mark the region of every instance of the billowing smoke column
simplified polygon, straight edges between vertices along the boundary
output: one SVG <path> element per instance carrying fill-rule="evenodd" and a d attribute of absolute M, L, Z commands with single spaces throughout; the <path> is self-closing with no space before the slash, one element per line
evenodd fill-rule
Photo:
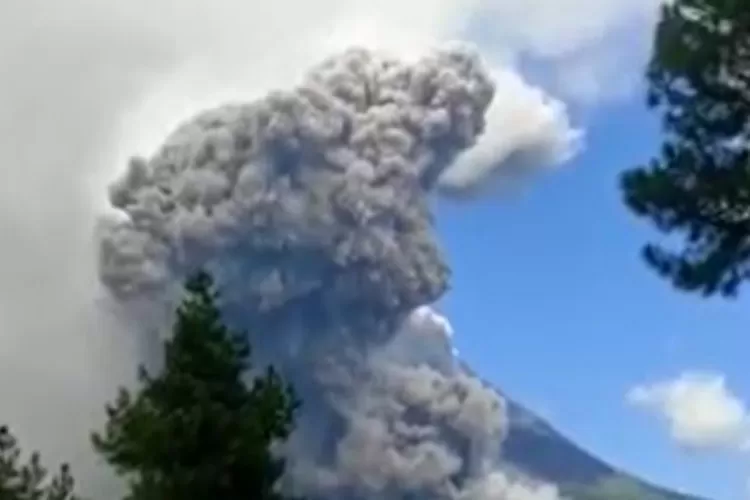
<path fill-rule="evenodd" d="M 554 489 L 520 485 L 495 468 L 506 425 L 503 400 L 456 365 L 445 323 L 428 308 L 446 290 L 448 273 L 434 238 L 427 198 L 443 171 L 483 133 L 485 113 L 493 97 L 493 83 L 475 54 L 462 46 L 452 46 L 408 65 L 376 53 L 352 49 L 313 68 L 303 83 L 291 91 L 274 93 L 255 103 L 228 105 L 206 112 L 181 126 L 151 159 L 133 159 L 127 172 L 111 191 L 110 202 L 127 216 L 105 226 L 101 234 L 101 280 L 122 304 L 170 302 L 186 273 L 202 265 L 213 272 L 221 286 L 226 313 L 251 331 L 260 358 L 278 364 L 300 392 L 304 405 L 299 427 L 286 451 L 291 461 L 284 487 L 312 498 L 370 499 L 390 498 L 489 499 L 524 498 L 535 493 L 554 499 Z"/>

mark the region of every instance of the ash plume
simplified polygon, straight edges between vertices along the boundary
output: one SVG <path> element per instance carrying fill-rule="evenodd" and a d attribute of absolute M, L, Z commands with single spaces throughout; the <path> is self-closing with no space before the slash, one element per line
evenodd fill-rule
<path fill-rule="evenodd" d="M 231 321 L 249 329 L 259 358 L 278 365 L 299 391 L 304 405 L 298 429 L 284 451 L 289 458 L 289 470 L 282 487 L 310 498 L 372 499 L 381 498 L 428 498 L 468 500 L 537 498 L 537 487 L 511 478 L 498 468 L 500 446 L 507 426 L 503 399 L 456 364 L 446 323 L 425 312 L 447 289 L 449 272 L 433 232 L 428 200 L 442 173 L 481 136 L 495 89 L 491 78 L 476 54 L 463 46 L 449 46 L 408 65 L 381 53 L 352 49 L 322 62 L 294 89 L 275 92 L 256 102 L 228 104 L 205 112 L 180 126 L 151 158 L 133 158 L 125 175 L 111 187 L 110 202 L 124 217 L 104 223 L 100 237 L 100 280 L 121 304 L 139 307 L 146 303 L 166 311 L 185 275 L 200 266 L 212 270 L 223 292 L 223 305 Z M 557 492 L 548 488 L 543 498 L 554 498 Z"/>

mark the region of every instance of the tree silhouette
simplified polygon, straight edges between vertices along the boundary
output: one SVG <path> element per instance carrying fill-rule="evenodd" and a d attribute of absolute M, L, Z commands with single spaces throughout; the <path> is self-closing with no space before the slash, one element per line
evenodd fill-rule
<path fill-rule="evenodd" d="M 648 67 L 649 105 L 661 112 L 665 134 L 661 154 L 647 165 L 627 171 L 621 179 L 625 202 L 635 214 L 648 219 L 663 233 L 682 235 L 680 248 L 676 250 L 653 244 L 644 246 L 644 255 L 650 265 L 680 289 L 710 295 L 718 293 L 728 296 L 736 295 L 741 284 L 750 277 L 750 108 L 750 10 L 746 0 L 675 0 L 664 5 L 656 32 L 652 58 Z"/>
<path fill-rule="evenodd" d="M 165 343 L 163 371 L 155 376 L 140 368 L 140 389 L 134 394 L 122 388 L 115 402 L 107 406 L 108 421 L 104 432 L 91 435 L 95 448 L 129 484 L 129 498 L 135 500 L 175 500 L 238 499 L 279 500 L 283 498 L 274 488 L 284 469 L 284 461 L 272 453 L 273 443 L 287 439 L 293 428 L 293 420 L 298 403 L 291 389 L 271 367 L 247 385 L 242 378 L 250 367 L 250 348 L 245 333 L 231 331 L 222 323 L 211 276 L 201 271 L 187 280 L 185 297 L 177 311 L 171 339 Z"/>
<path fill-rule="evenodd" d="M 16 439 L 11 433 L 7 426 L 0 426 L 0 500 L 77 500 L 73 493 L 74 487 L 74 479 L 67 464 L 62 465 L 57 475 L 48 480 L 48 471 L 41 463 L 41 455 L 37 452 L 33 452 L 26 463 L 21 463 L 21 450 Z"/>

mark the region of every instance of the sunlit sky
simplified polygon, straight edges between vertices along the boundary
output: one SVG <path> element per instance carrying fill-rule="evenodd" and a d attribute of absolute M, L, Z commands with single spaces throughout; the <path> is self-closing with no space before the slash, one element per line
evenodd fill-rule
<path fill-rule="evenodd" d="M 639 256 L 640 245 L 657 235 L 645 222 L 634 219 L 622 204 L 617 182 L 618 172 L 641 163 L 658 149 L 659 131 L 656 117 L 647 113 L 639 94 L 624 102 L 600 108 L 588 121 L 589 139 L 585 152 L 568 166 L 510 199 L 490 199 L 468 205 L 442 204 L 440 211 L 440 232 L 451 256 L 454 273 L 453 288 L 444 306 L 455 327 L 458 348 L 471 365 L 510 394 L 551 421 L 562 432 L 612 464 L 674 488 L 725 500 L 744 498 L 744 487 L 750 464 L 743 455 L 719 450 L 685 452 L 669 435 L 667 427 L 626 402 L 626 393 L 635 385 L 674 378 L 684 371 L 706 371 L 725 374 L 729 386 L 743 399 L 750 396 L 746 357 L 750 343 L 747 327 L 750 316 L 747 301 L 706 300 L 675 291 L 644 265 Z"/>

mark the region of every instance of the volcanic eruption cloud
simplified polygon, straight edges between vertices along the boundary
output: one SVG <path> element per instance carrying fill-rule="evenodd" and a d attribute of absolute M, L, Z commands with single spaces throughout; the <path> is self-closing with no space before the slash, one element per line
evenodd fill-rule
<path fill-rule="evenodd" d="M 151 158 L 133 158 L 126 172 L 110 189 L 110 203 L 127 217 L 105 223 L 100 234 L 100 279 L 121 304 L 170 304 L 187 273 L 202 266 L 216 275 L 228 317 L 248 328 L 261 360 L 276 363 L 295 385 L 304 404 L 298 428 L 285 452 L 291 461 L 282 487 L 311 498 L 371 499 L 390 498 L 501 499 L 539 495 L 555 498 L 555 488 L 512 480 L 497 467 L 506 426 L 504 402 L 495 391 L 461 369 L 452 352 L 448 323 L 429 307 L 445 292 L 449 275 L 433 231 L 428 198 L 464 151 L 471 149 L 485 130 L 485 115 L 493 99 L 494 82 L 476 53 L 464 45 L 448 45 L 409 63 L 364 49 L 351 49 L 322 61 L 294 88 L 276 91 L 254 102 L 226 104 L 203 112 L 179 126 Z"/>
<path fill-rule="evenodd" d="M 473 199 L 563 163 L 578 151 L 582 136 L 562 99 L 584 112 L 620 91 L 627 74 L 638 80 L 660 0 L 183 0 L 1 0 L 0 5 L 0 197 L 0 423 L 10 425 L 26 450 L 39 449 L 49 467 L 69 460 L 85 498 L 113 498 L 120 483 L 97 460 L 89 445 L 89 432 L 104 425 L 104 405 L 135 378 L 137 364 L 160 360 L 160 332 L 168 333 L 171 312 L 186 274 L 200 265 L 215 273 L 229 322 L 250 331 L 257 361 L 277 363 L 300 393 L 304 404 L 298 429 L 284 451 L 291 461 L 283 487 L 311 498 L 390 498 L 495 499 L 555 498 L 555 489 L 532 482 L 499 465 L 507 423 L 502 399 L 460 366 L 453 351 L 450 323 L 436 312 L 450 277 L 430 220 L 430 198 Z M 481 51 L 482 60 L 466 45 L 440 45 L 454 39 L 472 41 Z"/>

